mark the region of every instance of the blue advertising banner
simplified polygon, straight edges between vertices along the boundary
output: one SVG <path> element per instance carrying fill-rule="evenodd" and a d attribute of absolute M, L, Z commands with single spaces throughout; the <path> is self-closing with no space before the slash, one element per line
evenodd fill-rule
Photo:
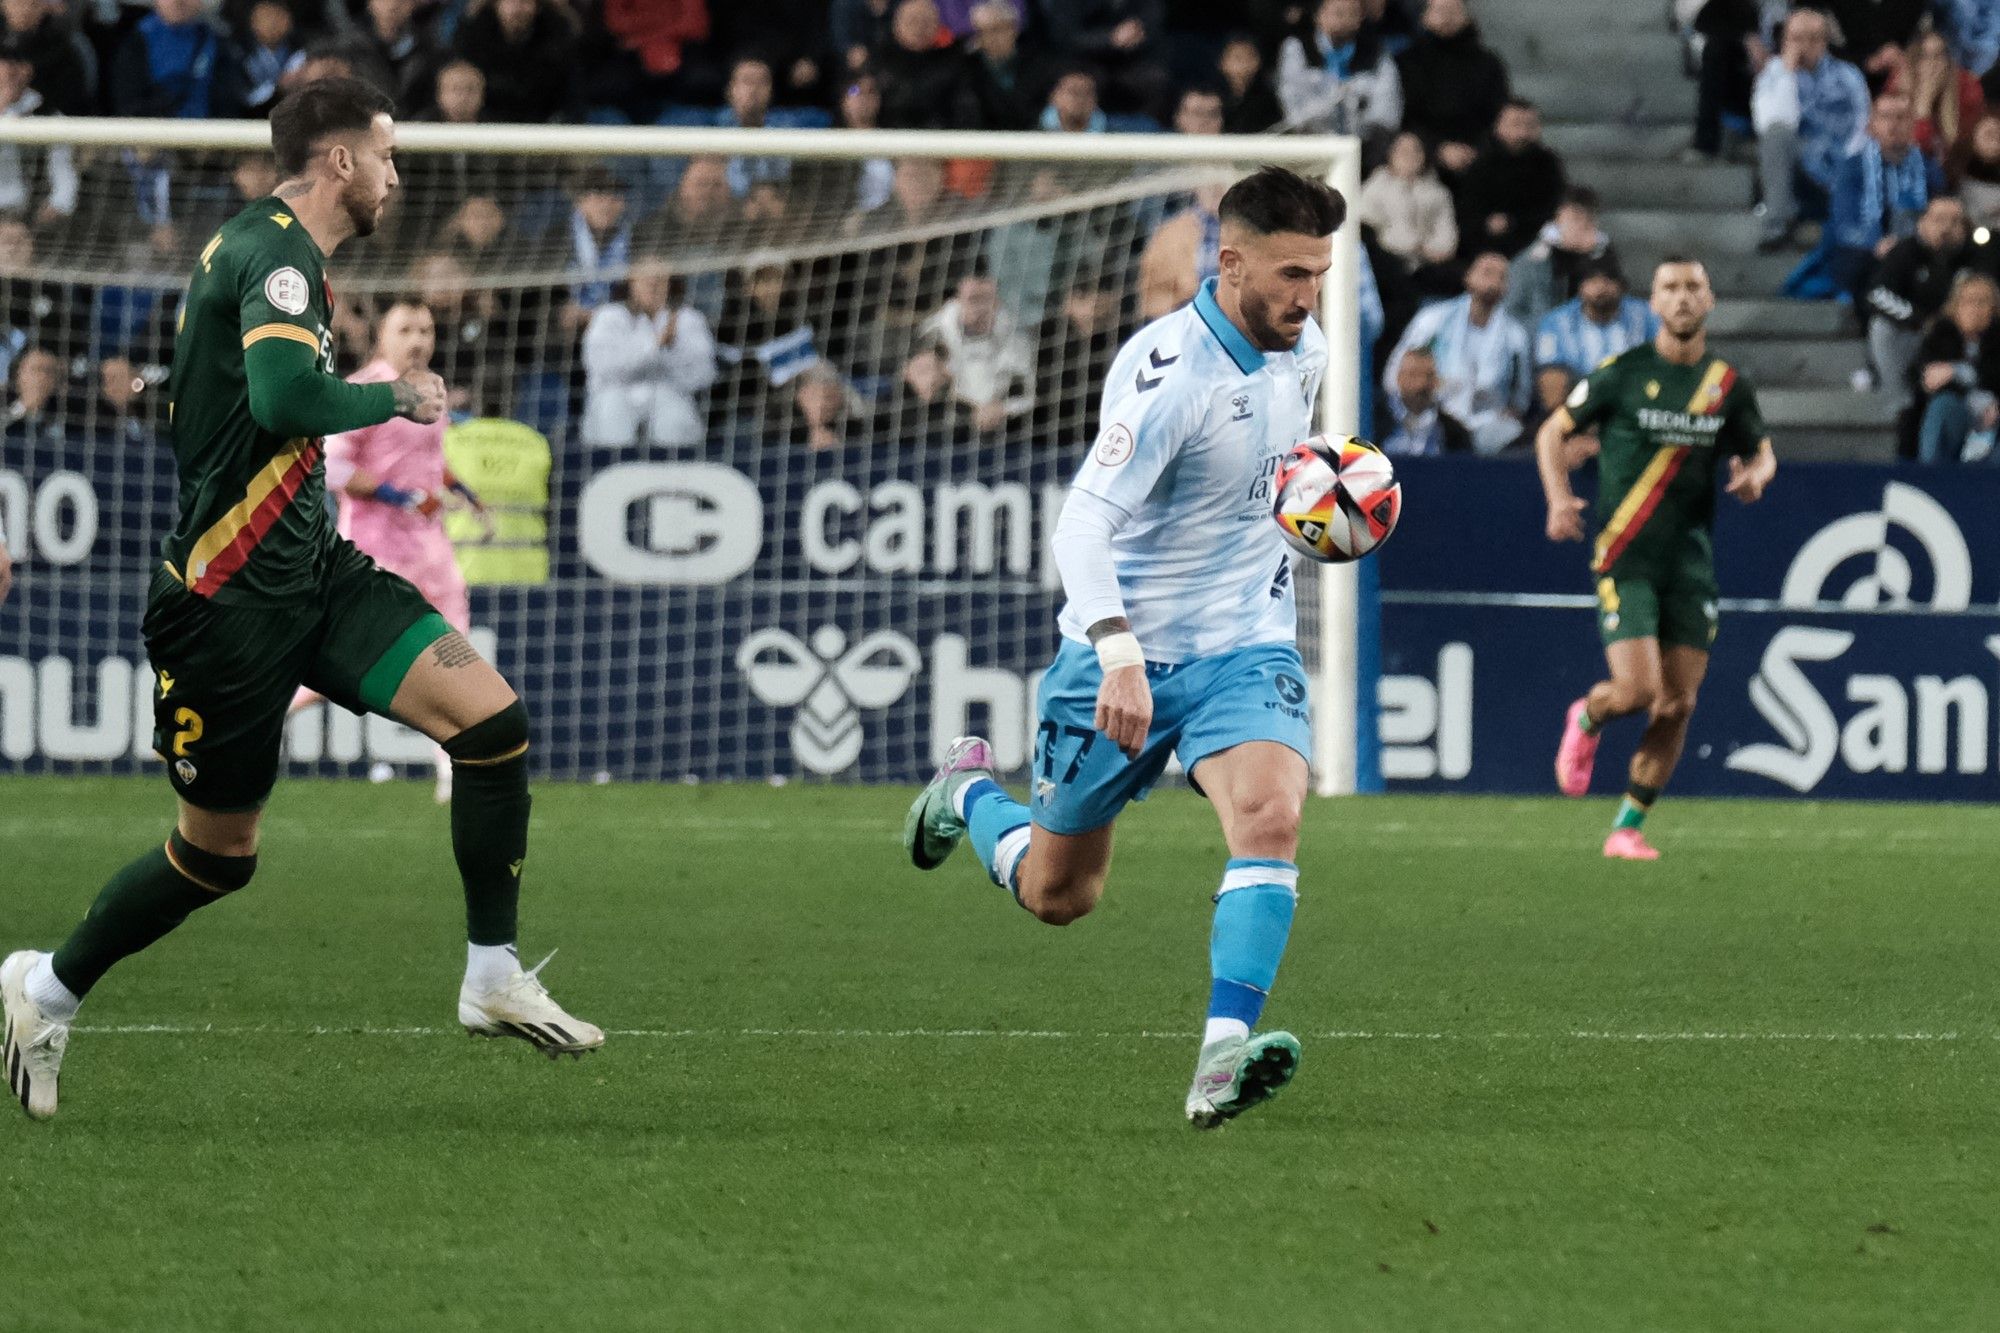
<path fill-rule="evenodd" d="M 1992 539 L 2000 506 L 2000 469 L 1930 470 L 1804 464 L 1786 468 L 1758 506 L 1719 500 L 1715 555 L 1722 593 L 1721 628 L 1674 788 L 1680 794 L 1928 800 L 2000 799 L 2000 553 Z M 1543 537 L 1544 505 L 1532 467 L 1511 461 L 1407 460 L 1400 465 L 1407 498 L 1403 526 L 1382 555 L 1382 765 L 1390 789 L 1535 793 L 1553 791 L 1553 757 L 1565 708 L 1605 673 L 1583 547 L 1550 545 Z M 1609 727 L 1596 772 L 1603 791 L 1618 791 L 1639 723 Z"/>

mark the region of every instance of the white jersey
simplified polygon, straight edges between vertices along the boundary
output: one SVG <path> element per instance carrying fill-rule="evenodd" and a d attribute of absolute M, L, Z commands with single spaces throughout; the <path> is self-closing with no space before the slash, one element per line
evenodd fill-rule
<path fill-rule="evenodd" d="M 1295 640 L 1296 616 L 1289 551 L 1272 517 L 1274 469 L 1288 449 L 1315 434 L 1313 409 L 1328 359 L 1326 338 L 1310 317 L 1297 346 L 1290 352 L 1264 353 L 1231 323 L 1215 301 L 1216 279 L 1208 278 L 1191 303 L 1143 327 L 1121 349 L 1108 373 L 1095 445 L 1071 484 L 1130 515 L 1112 540 L 1118 585 L 1134 632 L 1148 661 L 1179 663 L 1253 645 Z M 1058 623 L 1065 638 L 1087 643 L 1087 627 L 1067 604 Z"/>

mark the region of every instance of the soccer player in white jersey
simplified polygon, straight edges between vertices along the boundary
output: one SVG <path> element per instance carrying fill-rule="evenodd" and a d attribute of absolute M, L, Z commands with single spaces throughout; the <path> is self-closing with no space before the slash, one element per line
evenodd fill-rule
<path fill-rule="evenodd" d="M 1314 434 L 1314 402 L 1327 365 L 1327 340 L 1313 317 L 1346 203 L 1331 187 L 1270 166 L 1234 184 L 1220 201 L 1219 275 L 1205 280 L 1191 303 L 1145 326 L 1119 351 L 1104 387 L 1099 432 L 1070 489 L 1053 542 L 1067 601 L 1060 618 L 1063 645 L 1041 684 L 1031 806 L 1012 799 L 994 779 L 991 747 L 977 736 L 958 740 L 906 819 L 904 845 L 919 869 L 939 866 L 967 834 L 992 878 L 1041 921 L 1061 926 L 1088 914 L 1099 900 L 1111 862 L 1113 822 L 1127 803 L 1144 797 L 1175 753 L 1219 814 L 1230 856 L 1214 899 L 1209 1014 L 1185 1114 L 1197 1128 L 1213 1128 L 1275 1095 L 1295 1073 L 1300 1045 L 1288 1032 L 1253 1034 L 1285 947 L 1297 897 L 1296 851 L 1311 748 L 1305 671 L 1298 653 L 1290 555 L 1272 518 L 1274 469 L 1290 447 Z"/>

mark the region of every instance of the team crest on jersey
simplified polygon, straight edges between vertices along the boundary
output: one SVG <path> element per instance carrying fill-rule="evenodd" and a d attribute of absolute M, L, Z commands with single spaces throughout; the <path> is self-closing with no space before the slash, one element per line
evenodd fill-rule
<path fill-rule="evenodd" d="M 1645 388 L 1645 392 L 1648 399 L 1656 399 L 1660 391 L 1660 385 L 1658 381 L 1649 381 Z"/>
<path fill-rule="evenodd" d="M 275 271 L 267 278 L 264 288 L 266 297 L 275 308 L 288 314 L 297 315 L 305 313 L 309 303 L 309 285 L 303 274 L 295 268 L 285 267 Z"/>
<path fill-rule="evenodd" d="M 194 782 L 198 774 L 196 766 L 186 758 L 177 759 L 174 765 L 175 774 L 183 785 L 189 785 Z"/>
<path fill-rule="evenodd" d="M 1122 423 L 1113 423 L 1103 431 L 1095 448 L 1093 457 L 1101 466 L 1112 467 L 1122 465 L 1132 457 L 1135 451 L 1135 440 L 1131 430 Z"/>

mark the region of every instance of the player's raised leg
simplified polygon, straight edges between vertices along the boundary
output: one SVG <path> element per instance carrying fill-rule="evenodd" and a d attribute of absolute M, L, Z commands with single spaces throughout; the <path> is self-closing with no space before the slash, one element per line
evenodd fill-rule
<path fill-rule="evenodd" d="M 551 1056 L 578 1055 L 603 1045 L 603 1031 L 563 1011 L 538 980 L 542 965 L 523 971 L 516 948 L 519 889 L 526 856 L 531 801 L 528 786 L 529 718 L 515 692 L 461 635 L 434 616 L 411 634 L 428 637 L 407 661 L 386 711 L 440 743 L 452 759 L 455 779 L 450 811 L 453 848 L 463 884 L 467 912 L 468 958 L 459 1000 L 459 1020 L 473 1035 L 520 1037 Z M 408 650 L 408 634 L 391 653 Z"/>
<path fill-rule="evenodd" d="M 1276 1095 L 1295 1074 L 1301 1052 L 1296 1038 L 1284 1031 L 1252 1034 L 1276 977 L 1294 916 L 1298 885 L 1297 853 L 1299 824 L 1308 781 L 1307 763 L 1296 750 L 1275 741 L 1249 741 L 1198 761 L 1192 775 L 1217 808 L 1231 856 L 1217 894 L 1211 937 L 1211 993 L 1201 1049 L 1185 1111 L 1195 1128 L 1215 1128 Z"/>
<path fill-rule="evenodd" d="M 1619 718 L 1649 711 L 1660 691 L 1661 671 L 1659 642 L 1651 636 L 1615 638 L 1604 645 L 1609 674 L 1569 707 L 1556 759 L 1556 773 L 1560 790 L 1565 796 L 1580 797 L 1588 793 L 1602 727 Z M 1600 612 L 1616 628 L 1621 611 Z"/>
<path fill-rule="evenodd" d="M 1662 684 L 1649 709 L 1648 725 L 1630 764 L 1630 784 L 1603 852 L 1608 858 L 1651 861 L 1660 855 L 1645 839 L 1642 824 L 1667 783 L 1683 749 L 1690 720 L 1709 659 L 1708 651 L 1687 645 L 1669 645 L 1662 654 Z"/>

